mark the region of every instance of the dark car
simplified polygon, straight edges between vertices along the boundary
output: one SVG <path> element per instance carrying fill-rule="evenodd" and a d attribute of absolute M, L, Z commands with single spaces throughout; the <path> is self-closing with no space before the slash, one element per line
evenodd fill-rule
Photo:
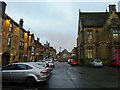
<path fill-rule="evenodd" d="M 109 66 L 111 66 L 120 67 L 120 60 L 111 60 L 113 61 L 109 62 Z"/>
<path fill-rule="evenodd" d="M 70 62 L 71 66 L 76 65 L 78 65 L 78 61 L 74 59 L 70 59 L 72 60 Z"/>

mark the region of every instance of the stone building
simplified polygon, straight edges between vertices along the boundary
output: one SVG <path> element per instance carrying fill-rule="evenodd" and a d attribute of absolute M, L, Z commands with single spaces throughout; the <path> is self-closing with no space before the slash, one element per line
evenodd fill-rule
<path fill-rule="evenodd" d="M 55 57 L 56 53 L 56 50 L 48 44 L 48 46 L 44 46 L 39 42 L 39 38 L 38 37 L 36 41 L 33 33 L 32 35 L 29 30 L 24 29 L 23 25 L 24 23 L 23 19 L 20 19 L 19 23 L 16 22 L 10 17 L 5 13 L 6 5 L 8 5 L 4 2 L 0 2 L 0 17 L 1 15 L 0 20 L 0 57 L 4 57 L 6 60 L 11 61 L 8 63 L 19 62 L 23 62 L 34 61 L 35 59 L 39 60 L 44 58 L 44 55 L 49 55 L 51 57 Z"/>
<path fill-rule="evenodd" d="M 34 43 L 35 47 L 34 45 L 35 49 L 35 58 L 32 60 L 36 60 L 34 59 L 38 60 L 42 60 L 44 57 L 44 49 L 45 49 L 43 45 L 39 42 L 39 38 L 36 38 L 38 39 L 34 41 L 35 45 Z"/>
<path fill-rule="evenodd" d="M 31 60 L 29 59 L 34 59 L 35 55 L 34 57 L 34 51 L 35 53 L 34 49 L 35 45 L 34 47 L 34 34 L 30 34 L 30 31 L 24 29 L 23 27 L 23 23 L 24 23 L 23 19 L 20 19 L 19 23 L 16 22 L 10 17 L 5 13 L 6 5 L 8 5 L 4 2 L 0 2 L 0 7 L 2 7 L 2 10 L 0 10 L 1 17 L 0 18 L 0 23 L 1 21 L 0 28 L 0 44 L 1 48 L 0 49 L 0 53 L 1 57 L 5 57 L 6 60 L 10 61 L 10 63 L 17 62 L 26 62 Z"/>
<path fill-rule="evenodd" d="M 10 63 L 17 62 L 29 61 L 31 56 L 31 52 L 32 42 L 34 39 L 34 38 L 33 34 L 30 34 L 30 31 L 25 30 L 23 27 L 23 23 L 24 23 L 23 19 L 20 19 L 19 23 L 15 22 L 12 18 L 8 16 L 5 12 L 6 3 L 5 2 L 1 2 L 2 4 L 2 8 L 3 6 L 4 10 L 2 10 L 2 20 L 1 29 L 1 33 L 0 33 L 2 37 L 2 41 L 1 46 L 2 44 L 2 50 L 0 50 L 1 51 L 0 53 L 3 53 L 1 54 L 7 58 L 5 59 L 10 59 Z"/>
<path fill-rule="evenodd" d="M 50 45 L 50 44 L 47 40 L 45 45 L 44 43 L 44 58 L 50 58 L 55 59 L 56 57 L 56 55 L 57 51 L 51 46 Z"/>
<path fill-rule="evenodd" d="M 120 12 L 117 12 L 116 9 L 116 5 L 109 5 L 109 11 L 103 12 L 80 12 L 79 10 L 79 16 L 78 29 L 77 46 L 77 54 L 79 62 L 79 63 L 83 65 L 88 63 L 91 59 L 96 58 L 100 58 L 105 63 L 112 59 L 116 59 L 120 58 Z"/>
<path fill-rule="evenodd" d="M 61 61 L 66 62 L 71 55 L 70 51 L 69 53 L 65 48 L 63 51 L 58 53 L 57 58 L 60 62 Z"/>

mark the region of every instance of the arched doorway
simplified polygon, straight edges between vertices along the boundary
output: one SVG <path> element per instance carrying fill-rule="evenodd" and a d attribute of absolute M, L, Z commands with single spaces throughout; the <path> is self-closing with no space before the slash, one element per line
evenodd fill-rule
<path fill-rule="evenodd" d="M 10 54 L 8 52 L 4 52 L 2 55 L 2 66 L 9 64 L 10 60 Z"/>

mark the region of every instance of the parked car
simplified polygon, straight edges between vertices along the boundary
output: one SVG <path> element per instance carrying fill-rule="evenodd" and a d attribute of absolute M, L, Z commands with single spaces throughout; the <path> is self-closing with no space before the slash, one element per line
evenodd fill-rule
<path fill-rule="evenodd" d="M 35 63 L 37 63 L 37 64 L 43 67 L 44 67 L 51 72 L 53 69 L 53 68 L 49 66 L 49 64 L 42 61 L 39 61 Z"/>
<path fill-rule="evenodd" d="M 120 60 L 111 60 L 113 61 L 109 62 L 109 66 L 111 66 L 120 67 Z"/>
<path fill-rule="evenodd" d="M 98 67 L 102 67 L 103 66 L 103 62 L 99 59 L 95 59 L 89 62 L 89 66 Z"/>
<path fill-rule="evenodd" d="M 44 67 L 41 67 L 34 62 L 29 62 L 27 63 L 15 63 L 9 64 L 1 68 L 2 74 L 2 81 L 5 82 L 11 82 L 24 83 L 28 86 L 31 87 L 36 83 L 42 81 L 46 81 L 49 75 L 48 69 L 47 71 Z"/>
<path fill-rule="evenodd" d="M 74 59 L 71 59 L 70 62 L 71 66 L 76 65 L 78 65 L 78 61 Z"/>
<path fill-rule="evenodd" d="M 49 58 L 47 59 L 45 59 L 46 64 L 49 64 L 49 67 L 55 68 L 55 65 L 53 60 Z"/>

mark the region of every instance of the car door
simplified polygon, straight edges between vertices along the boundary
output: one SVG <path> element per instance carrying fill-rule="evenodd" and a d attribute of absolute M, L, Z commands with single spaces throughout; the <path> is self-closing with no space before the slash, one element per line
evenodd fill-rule
<path fill-rule="evenodd" d="M 13 78 L 12 79 L 15 83 L 16 81 L 19 82 L 23 82 L 27 75 L 29 70 L 27 69 L 25 64 L 17 64 L 15 69 L 12 71 L 11 75 Z"/>
<path fill-rule="evenodd" d="M 12 82 L 12 78 L 14 77 L 11 77 L 11 73 L 12 71 L 15 67 L 15 66 L 13 63 L 12 65 L 8 65 L 2 68 L 2 81 L 5 82 Z"/>

